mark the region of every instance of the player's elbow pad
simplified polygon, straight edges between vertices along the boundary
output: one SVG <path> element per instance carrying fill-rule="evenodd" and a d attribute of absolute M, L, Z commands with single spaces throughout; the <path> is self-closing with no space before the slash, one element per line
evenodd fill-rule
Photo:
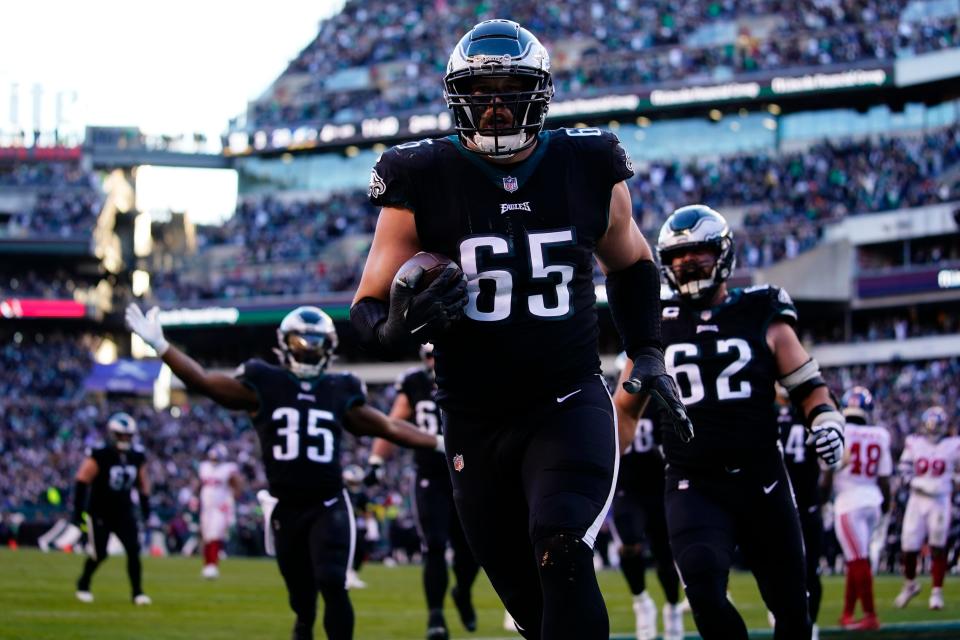
<path fill-rule="evenodd" d="M 817 388 L 827 386 L 821 374 L 819 365 L 815 359 L 811 357 L 808 361 L 793 371 L 783 376 L 779 380 L 780 384 L 786 389 L 793 404 L 799 407 L 806 398 Z"/>
<path fill-rule="evenodd" d="M 633 359 L 641 348 L 653 347 L 663 351 L 660 321 L 661 312 L 660 297 L 660 278 L 658 269 L 652 260 L 643 259 L 622 270 L 611 272 L 607 275 L 606 282 L 607 297 L 612 317 L 623 342 L 624 351 Z"/>

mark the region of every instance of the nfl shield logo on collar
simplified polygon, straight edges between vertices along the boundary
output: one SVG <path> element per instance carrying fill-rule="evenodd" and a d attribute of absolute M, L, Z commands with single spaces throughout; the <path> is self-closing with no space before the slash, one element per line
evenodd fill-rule
<path fill-rule="evenodd" d="M 506 176 L 502 178 L 503 184 L 503 188 L 508 192 L 512 193 L 518 190 L 518 178 L 510 176 Z"/>
<path fill-rule="evenodd" d="M 456 454 L 453 459 L 454 470 L 458 472 L 462 471 L 464 467 L 464 459 L 462 454 Z"/>

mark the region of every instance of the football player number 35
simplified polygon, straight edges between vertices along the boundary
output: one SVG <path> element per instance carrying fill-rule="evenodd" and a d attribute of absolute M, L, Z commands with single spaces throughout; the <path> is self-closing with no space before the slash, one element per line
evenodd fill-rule
<path fill-rule="evenodd" d="M 475 321 L 499 321 L 510 317 L 512 304 L 513 275 L 507 270 L 494 270 L 478 271 L 478 254 L 482 251 L 498 255 L 510 254 L 510 248 L 507 237 L 496 235 L 466 237 L 460 244 L 461 267 L 468 279 L 468 302 L 465 314 Z M 556 304 L 541 294 L 527 296 L 526 308 L 533 316 L 547 318 L 566 316 L 570 311 L 570 291 L 568 287 L 574 276 L 574 266 L 567 264 L 546 265 L 545 252 L 550 245 L 574 244 L 572 229 L 527 234 L 533 281 L 550 281 L 552 274 L 559 274 L 560 280 L 556 285 Z M 487 303 L 482 310 L 478 303 L 481 293 L 481 283 L 484 279 L 493 283 L 492 308 Z"/>
<path fill-rule="evenodd" d="M 289 461 L 294 460 L 300 455 L 300 445 L 301 413 L 297 409 L 286 407 L 276 408 L 272 415 L 273 421 L 284 421 L 285 425 L 277 429 L 277 436 L 283 439 L 280 444 L 273 445 L 272 453 L 275 460 L 280 461 Z M 319 425 L 320 422 L 334 422 L 334 416 L 331 412 L 314 409 L 309 409 L 307 413 L 307 436 L 311 438 L 320 438 L 321 446 L 306 446 L 306 457 L 313 462 L 328 463 L 333 459 L 334 442 L 333 433 L 328 429 Z"/>

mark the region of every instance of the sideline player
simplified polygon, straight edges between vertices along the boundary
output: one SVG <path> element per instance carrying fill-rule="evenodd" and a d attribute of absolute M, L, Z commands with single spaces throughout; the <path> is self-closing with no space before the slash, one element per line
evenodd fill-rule
<path fill-rule="evenodd" d="M 822 584 L 820 574 L 820 560 L 823 548 L 824 523 L 822 511 L 821 469 L 815 448 L 808 441 L 808 433 L 803 421 L 796 417 L 796 409 L 792 405 L 785 389 L 777 384 L 778 424 L 785 465 L 791 483 L 799 517 L 805 550 L 808 604 L 814 640 L 819 636 L 817 622 L 822 596 Z"/>
<path fill-rule="evenodd" d="M 829 465 L 839 464 L 843 449 L 843 417 L 837 410 L 816 363 L 802 347 L 793 327 L 798 315 L 786 291 L 766 285 L 727 290 L 726 280 L 734 270 L 735 252 L 732 234 L 723 216 L 705 205 L 690 205 L 674 211 L 661 228 L 657 248 L 665 278 L 677 296 L 662 307 L 666 368 L 676 379 L 698 436 L 686 444 L 667 428 L 662 440 L 667 463 L 665 500 L 670 543 L 700 634 L 706 640 L 736 640 L 748 638 L 745 623 L 727 597 L 726 588 L 734 550 L 738 545 L 757 581 L 764 602 L 775 617 L 775 639 L 811 638 L 806 588 L 806 571 L 800 523 L 779 447 L 774 383 L 779 380 L 801 411 L 818 455 Z M 618 389 L 615 401 L 629 412 L 636 399 Z"/>
<path fill-rule="evenodd" d="M 662 609 L 665 640 L 683 639 L 683 612 L 680 605 L 679 579 L 669 544 L 664 506 L 664 461 L 659 445 L 659 435 L 652 419 L 619 411 L 618 418 L 621 428 L 621 459 L 616 492 L 612 508 L 613 533 L 620 546 L 620 567 L 631 591 L 636 622 L 636 636 L 638 640 L 651 640 L 657 636 L 657 612 L 655 602 L 646 590 L 644 550 L 648 545 L 656 565 L 656 571 L 666 599 Z M 626 425 L 636 424 L 635 435 L 631 441 L 622 439 L 633 430 Z M 627 355 L 621 354 L 616 361 L 621 372 Z"/>
<path fill-rule="evenodd" d="M 949 422 L 945 410 L 938 405 L 925 410 L 921 416 L 919 433 L 908 435 L 899 463 L 900 473 L 911 488 L 904 515 L 901 537 L 905 582 L 894 603 L 897 608 L 903 608 L 922 590 L 916 579 L 917 558 L 925 540 L 930 546 L 932 587 L 928 605 L 931 610 L 943 609 L 944 603 L 942 589 L 947 563 L 946 546 L 951 520 L 951 500 L 960 466 L 960 438 L 949 435 Z"/>
<path fill-rule="evenodd" d="M 77 583 L 76 598 L 82 602 L 93 603 L 94 597 L 90 590 L 92 576 L 101 563 L 107 559 L 107 545 L 111 532 L 117 535 L 127 555 L 127 571 L 131 586 L 133 603 L 140 606 L 151 604 L 151 599 L 143 593 L 139 533 L 130 492 L 136 487 L 143 523 L 148 523 L 150 512 L 150 488 L 145 465 L 145 454 L 142 448 L 132 442 L 138 428 L 134 418 L 125 412 L 112 414 L 107 422 L 108 442 L 103 446 L 89 450 L 76 475 L 72 524 L 86 528 L 91 555 L 85 561 L 82 573 Z"/>
<path fill-rule="evenodd" d="M 846 560 L 846 579 L 844 605 L 839 624 L 845 628 L 857 630 L 874 630 L 880 628 L 873 597 L 873 578 L 870 561 L 869 546 L 873 533 L 890 504 L 890 492 L 889 479 L 893 471 L 889 432 L 883 427 L 871 425 L 872 396 L 867 388 L 856 386 L 845 392 L 842 400 L 843 412 L 846 419 L 844 464 L 833 476 L 835 531 Z M 860 620 L 854 620 L 854 609 L 859 599 L 865 616 Z"/>
<path fill-rule="evenodd" d="M 423 550 L 423 585 L 428 609 L 427 640 L 447 640 L 449 634 L 443 612 L 448 583 L 446 552 L 448 543 L 453 552 L 453 572 L 456 579 L 451 595 L 464 627 L 471 632 L 476 630 L 477 622 L 470 591 L 480 568 L 466 542 L 453 500 L 450 477 L 444 453 L 417 450 L 414 454 L 416 473 L 412 503 Z M 434 371 L 434 346 L 428 342 L 419 349 L 423 365 L 404 372 L 395 384 L 397 395 L 389 415 L 394 418 L 413 421 L 422 431 L 435 435 L 440 432 L 440 417 L 436 399 L 436 385 Z M 375 478 L 379 475 L 378 470 L 392 453 L 395 445 L 380 439 L 374 441 L 369 461 Z"/>
<path fill-rule="evenodd" d="M 306 306 L 295 309 L 284 318 L 277 330 L 279 367 L 254 358 L 243 363 L 234 376 L 210 372 L 165 340 L 155 307 L 144 315 L 136 305 L 130 305 L 125 313 L 128 327 L 148 343 L 189 389 L 207 396 L 227 408 L 249 412 L 258 435 L 271 496 L 278 498 L 270 519 L 278 565 L 287 587 L 290 605 L 297 617 L 292 636 L 297 640 L 312 639 L 318 591 L 325 601 L 323 625 L 330 640 L 345 640 L 353 637 L 354 613 L 346 588 L 346 572 L 351 565 L 355 541 L 355 520 L 342 480 L 340 456 L 343 429 L 358 435 L 378 435 L 408 446 L 428 448 L 442 447 L 442 439 L 419 432 L 411 425 L 392 419 L 366 404 L 366 388 L 353 374 L 325 372 L 337 345 L 337 336 L 332 319 L 317 307 Z"/>
<path fill-rule="evenodd" d="M 230 528 L 235 524 L 235 495 L 239 492 L 241 477 L 236 464 L 226 460 L 228 454 L 226 446 L 220 442 L 210 447 L 207 454 L 207 459 L 200 463 L 198 473 L 201 486 L 200 493 L 200 527 L 203 549 L 204 564 L 201 575 L 207 579 L 215 579 L 219 577 L 219 558 L 228 537 Z"/>
<path fill-rule="evenodd" d="M 470 547 L 525 638 L 596 640 L 609 638 L 609 620 L 593 567 L 593 544 L 611 503 L 619 460 L 614 409 L 601 376 L 597 347 L 598 326 L 593 279 L 595 254 L 605 273 L 609 305 L 628 352 L 634 359 L 631 389 L 669 405 L 666 420 L 689 438 L 693 433 L 669 375 L 664 370 L 659 331 L 659 280 L 650 249 L 634 221 L 626 179 L 633 175 L 632 163 L 614 135 L 597 129 L 542 130 L 553 89 L 548 52 L 530 32 L 509 20 L 489 20 L 476 25 L 454 46 L 444 80 L 445 97 L 455 120 L 456 136 L 401 144 L 384 153 L 371 174 L 370 199 L 383 208 L 350 316 L 363 342 L 376 351 L 395 353 L 429 341 L 435 344 L 437 385 L 456 505 Z M 419 267 L 397 274 L 406 261 L 420 250 L 441 253 L 458 263 L 425 288 L 417 286 L 423 272 Z"/>

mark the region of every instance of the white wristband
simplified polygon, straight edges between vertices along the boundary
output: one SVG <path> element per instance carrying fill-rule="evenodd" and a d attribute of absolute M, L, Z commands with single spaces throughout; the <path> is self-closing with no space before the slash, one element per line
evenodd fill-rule
<path fill-rule="evenodd" d="M 169 348 L 169 343 L 165 338 L 161 338 L 156 345 L 151 345 L 157 353 L 159 357 L 163 356 Z"/>
<path fill-rule="evenodd" d="M 444 437 L 441 435 L 435 435 L 437 442 L 435 450 L 442 453 L 445 453 L 445 448 Z"/>

